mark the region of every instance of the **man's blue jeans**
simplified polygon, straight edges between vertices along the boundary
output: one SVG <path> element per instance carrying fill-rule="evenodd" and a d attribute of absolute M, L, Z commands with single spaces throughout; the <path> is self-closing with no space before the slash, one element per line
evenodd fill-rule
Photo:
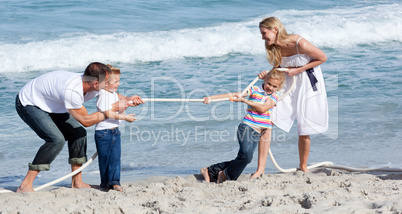
<path fill-rule="evenodd" d="M 243 123 L 238 126 L 237 135 L 238 141 L 240 147 L 237 156 L 234 160 L 223 162 L 212 165 L 208 167 L 208 171 L 211 181 L 216 181 L 218 176 L 219 171 L 224 171 L 227 180 L 237 180 L 245 168 L 252 160 L 254 152 L 259 142 L 261 134 L 255 130 L 251 127 Z"/>
<path fill-rule="evenodd" d="M 95 130 L 95 141 L 98 154 L 98 158 L 99 166 L 101 181 L 101 188 L 108 189 L 114 185 L 120 185 L 121 160 L 121 135 L 119 129 L 115 128 L 116 129 Z"/>
<path fill-rule="evenodd" d="M 21 118 L 41 139 L 45 140 L 45 142 L 38 151 L 32 163 L 29 164 L 29 170 L 37 170 L 41 171 L 50 169 L 50 164 L 62 150 L 66 141 L 68 141 L 69 155 L 69 164 L 81 164 L 87 162 L 86 152 L 87 146 L 86 129 L 77 121 L 68 113 L 48 113 L 35 106 L 29 105 L 24 107 L 20 102 L 18 94 L 16 100 L 16 111 Z"/>

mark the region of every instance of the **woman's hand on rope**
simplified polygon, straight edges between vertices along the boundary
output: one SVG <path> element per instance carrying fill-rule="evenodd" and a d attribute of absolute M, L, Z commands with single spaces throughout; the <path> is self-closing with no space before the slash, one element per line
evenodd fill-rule
<path fill-rule="evenodd" d="M 288 68 L 288 70 L 283 72 L 287 73 L 290 77 L 296 76 L 295 75 L 299 73 L 300 73 L 297 68 Z"/>

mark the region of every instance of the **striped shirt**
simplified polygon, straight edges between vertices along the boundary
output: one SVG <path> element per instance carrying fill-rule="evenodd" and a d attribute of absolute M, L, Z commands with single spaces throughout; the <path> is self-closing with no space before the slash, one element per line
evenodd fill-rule
<path fill-rule="evenodd" d="M 261 128 L 265 129 L 266 128 L 272 128 L 271 114 L 273 107 L 267 111 L 263 113 L 259 113 L 249 106 L 248 106 L 245 117 L 244 116 L 243 122 L 252 127 Z M 275 102 L 275 106 L 276 104 L 279 96 L 277 92 L 272 94 L 268 94 L 263 90 L 262 85 L 260 86 L 254 86 L 249 89 L 248 94 L 250 94 L 249 99 L 249 100 L 253 102 L 257 102 L 262 104 L 264 103 L 269 99 L 270 99 Z"/>

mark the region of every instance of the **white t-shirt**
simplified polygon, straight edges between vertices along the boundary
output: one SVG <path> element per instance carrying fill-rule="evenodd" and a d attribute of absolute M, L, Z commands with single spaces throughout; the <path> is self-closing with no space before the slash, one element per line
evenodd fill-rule
<path fill-rule="evenodd" d="M 31 105 L 36 106 L 48 113 L 64 113 L 68 112 L 67 109 L 77 109 L 81 108 L 83 103 L 91 99 L 97 95 L 99 91 L 94 91 L 83 94 L 83 87 L 82 74 L 65 71 L 55 71 L 44 74 L 28 82 L 19 92 L 19 98 L 23 106 Z"/>
<path fill-rule="evenodd" d="M 118 93 L 114 92 L 109 92 L 103 89 L 99 92 L 97 103 L 96 101 L 97 110 L 101 112 L 103 112 L 112 109 L 112 104 L 113 104 L 119 101 Z M 120 122 L 124 122 L 122 120 L 118 120 L 107 118 L 105 120 L 100 122 L 101 123 L 96 124 L 95 130 L 113 129 L 114 128 L 118 127 L 120 124 Z"/>

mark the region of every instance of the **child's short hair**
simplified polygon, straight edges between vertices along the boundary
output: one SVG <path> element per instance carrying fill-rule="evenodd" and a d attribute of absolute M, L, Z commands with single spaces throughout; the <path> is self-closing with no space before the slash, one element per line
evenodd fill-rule
<path fill-rule="evenodd" d="M 279 70 L 275 68 L 272 68 L 265 77 L 264 80 L 265 81 L 271 79 L 276 79 L 280 80 L 281 83 L 278 89 L 278 90 L 281 89 L 285 81 L 286 77 L 284 72 Z"/>
<path fill-rule="evenodd" d="M 111 71 L 111 75 L 120 75 L 121 74 L 120 69 L 113 66 L 109 64 L 107 64 L 107 67 L 109 67 Z"/>

